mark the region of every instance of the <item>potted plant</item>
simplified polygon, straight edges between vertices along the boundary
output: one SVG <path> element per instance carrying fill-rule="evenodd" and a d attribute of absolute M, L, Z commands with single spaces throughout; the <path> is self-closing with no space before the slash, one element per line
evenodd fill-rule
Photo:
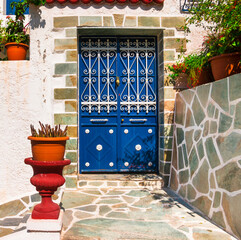
<path fill-rule="evenodd" d="M 37 6 L 39 6 L 45 4 L 45 0 L 22 0 L 24 1 L 16 2 L 12 2 L 10 6 L 13 8 L 15 7 L 15 18 L 10 18 L 12 17 L 8 16 L 6 18 L 5 26 L 2 26 L 3 22 L 4 21 L 0 20 L 0 44 L 5 44 L 5 48 L 7 49 L 7 54 L 8 60 L 25 60 L 26 58 L 27 51 L 29 48 L 29 34 L 27 34 L 27 29 L 26 29 L 29 23 L 28 22 L 25 26 L 24 23 L 25 17 L 24 13 L 31 3 Z"/>
<path fill-rule="evenodd" d="M 24 26 L 24 22 L 25 18 L 24 13 L 28 6 L 28 4 L 24 4 L 21 2 L 17 3 L 12 1 L 11 6 L 16 8 L 15 15 L 15 19 L 14 19 L 9 16 L 6 17 L 5 27 L 1 26 L 1 30 L 0 42 L 1 44 L 5 44 L 5 48 L 7 49 L 7 54 L 8 60 L 25 60 L 26 58 L 27 51 L 29 47 L 29 34 L 26 33 L 26 28 L 28 24 Z M 1 21 L 2 25 L 3 21 Z"/>
<path fill-rule="evenodd" d="M 181 61 L 177 61 L 176 63 L 170 66 L 168 66 L 169 71 L 170 71 L 169 75 L 170 79 L 170 84 L 171 82 L 174 86 L 174 89 L 178 89 L 183 90 L 188 88 L 188 72 L 189 72 L 186 65 L 185 66 L 185 62 Z"/>
<path fill-rule="evenodd" d="M 40 122 L 39 121 L 40 127 L 41 128 L 36 131 L 33 125 L 30 125 L 31 131 L 32 136 L 29 136 L 28 139 L 31 140 L 32 152 L 33 160 L 50 162 L 51 161 L 60 161 L 64 159 L 64 155 L 66 142 L 69 138 L 67 135 L 67 130 L 68 126 L 67 125 L 63 131 L 60 126 L 61 125 L 58 125 L 52 128 L 49 124 L 44 125 Z"/>
<path fill-rule="evenodd" d="M 209 58 L 209 61 L 211 65 L 213 75 L 216 81 L 227 77 L 231 75 L 236 74 L 241 72 L 241 62 L 240 64 L 241 56 L 241 43 L 239 39 L 240 31 L 233 31 L 231 34 L 226 32 L 217 34 L 208 35 L 207 39 L 203 44 Z"/>
<path fill-rule="evenodd" d="M 237 73 L 241 73 L 241 66 L 240 62 L 241 56 L 241 10 L 241 5 L 240 0 L 219 0 L 216 2 L 208 0 L 203 0 L 198 3 L 194 8 L 190 9 L 191 16 L 186 19 L 186 23 L 183 29 L 187 32 L 190 32 L 189 26 L 192 24 L 202 27 L 208 31 L 208 37 L 204 43 L 204 50 L 211 64 L 213 74 L 215 81 Z"/>
<path fill-rule="evenodd" d="M 194 87 L 213 81 L 209 69 L 208 57 L 206 55 L 203 51 L 198 52 L 200 53 L 194 53 L 183 57 L 182 60 L 177 61 L 177 63 L 172 65 L 173 66 L 168 66 L 168 67 L 171 72 L 169 75 L 171 79 L 171 81 L 174 85 L 174 89 L 185 89 Z"/>

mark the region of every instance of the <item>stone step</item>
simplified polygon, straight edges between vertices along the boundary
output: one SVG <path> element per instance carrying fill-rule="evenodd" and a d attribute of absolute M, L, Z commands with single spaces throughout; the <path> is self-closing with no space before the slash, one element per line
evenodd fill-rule
<path fill-rule="evenodd" d="M 79 174 L 78 178 L 77 189 L 96 188 L 142 188 L 146 188 L 150 190 L 162 189 L 163 185 L 164 187 L 164 182 L 162 178 L 156 174 Z"/>

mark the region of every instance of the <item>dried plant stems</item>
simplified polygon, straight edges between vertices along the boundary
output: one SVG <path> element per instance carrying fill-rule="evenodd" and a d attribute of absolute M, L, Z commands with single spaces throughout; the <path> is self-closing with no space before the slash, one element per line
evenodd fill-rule
<path fill-rule="evenodd" d="M 55 125 L 55 127 L 51 128 L 52 127 L 48 124 L 43 124 L 39 121 L 40 126 L 40 130 L 39 128 L 37 132 L 32 124 L 30 125 L 31 133 L 33 137 L 63 137 L 67 136 L 67 133 L 68 127 L 67 125 L 63 131 L 61 128 L 59 123 L 59 125 Z"/>

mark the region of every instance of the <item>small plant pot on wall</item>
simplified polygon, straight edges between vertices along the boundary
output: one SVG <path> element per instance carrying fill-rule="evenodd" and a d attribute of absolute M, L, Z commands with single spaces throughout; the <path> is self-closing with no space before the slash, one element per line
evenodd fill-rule
<path fill-rule="evenodd" d="M 210 59 L 209 60 L 211 64 L 212 73 L 215 80 L 216 81 L 241 72 L 241 62 L 240 64 L 241 57 L 241 53 L 239 52 L 235 52 L 237 53 L 224 54 L 217 56 L 214 57 Z"/>
<path fill-rule="evenodd" d="M 181 91 L 187 89 L 188 89 L 188 75 L 186 73 L 183 73 L 179 74 L 179 76 L 175 78 L 174 88 L 175 90 L 179 90 Z"/>
<path fill-rule="evenodd" d="M 214 80 L 210 67 L 208 68 L 204 68 L 206 67 L 202 68 L 200 76 L 199 75 L 198 81 L 196 85 L 197 86 L 198 86 L 209 83 L 214 81 Z"/>
<path fill-rule="evenodd" d="M 26 59 L 27 51 L 29 48 L 29 46 L 25 44 L 21 43 L 11 42 L 13 43 L 9 43 L 5 44 L 5 48 L 7 49 L 7 54 L 8 60 L 24 60 Z"/>
<path fill-rule="evenodd" d="M 64 137 L 35 137 L 29 136 L 28 139 L 31 140 L 31 143 L 33 160 L 40 161 L 48 161 L 46 162 L 55 161 L 60 161 L 64 160 L 65 147 L 66 143 L 66 142 L 69 138 L 68 136 Z"/>

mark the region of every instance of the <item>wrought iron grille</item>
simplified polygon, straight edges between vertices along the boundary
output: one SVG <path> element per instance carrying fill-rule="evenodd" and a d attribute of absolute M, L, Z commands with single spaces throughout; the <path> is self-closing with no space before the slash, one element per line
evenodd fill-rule
<path fill-rule="evenodd" d="M 156 108 L 156 96 L 154 88 L 155 86 L 155 61 L 156 57 L 155 48 L 155 38 L 124 39 L 122 38 L 117 41 L 116 38 L 100 38 L 96 39 L 90 38 L 82 38 L 80 60 L 83 64 L 80 73 L 83 83 L 81 86 L 81 110 L 88 113 L 96 112 L 99 114 L 104 111 L 108 113 L 117 111 L 117 96 L 116 79 L 120 79 L 119 95 L 120 97 L 120 107 L 121 111 L 129 113 L 133 111 L 139 113 L 143 111 L 147 113 L 151 111 L 155 112 Z M 119 63 L 117 67 L 117 62 Z"/>
<path fill-rule="evenodd" d="M 154 39 L 130 39 L 124 40 L 124 39 L 120 41 L 120 57 L 123 68 L 122 73 L 122 81 L 124 85 L 123 89 L 120 95 L 121 103 L 121 111 L 125 111 L 129 113 L 134 110 L 138 113 L 143 110 L 147 113 L 150 111 L 155 111 L 156 107 L 156 96 L 153 87 L 154 76 L 155 76 L 153 65 L 155 62 L 155 43 Z"/>
<path fill-rule="evenodd" d="M 200 0 L 180 0 L 181 11 L 186 12 L 187 12 L 194 7 L 196 7 L 198 5 L 199 1 Z"/>
<path fill-rule="evenodd" d="M 117 105 L 117 96 L 115 88 L 116 68 L 116 64 L 117 50 L 116 52 L 117 43 L 115 39 L 108 39 L 104 41 L 101 39 L 83 39 L 81 43 L 81 57 L 85 67 L 82 71 L 83 80 L 85 87 L 82 92 L 81 97 L 81 109 L 90 113 L 93 111 L 97 111 L 99 113 L 104 110 L 108 113 L 113 110 L 116 111 Z"/>

